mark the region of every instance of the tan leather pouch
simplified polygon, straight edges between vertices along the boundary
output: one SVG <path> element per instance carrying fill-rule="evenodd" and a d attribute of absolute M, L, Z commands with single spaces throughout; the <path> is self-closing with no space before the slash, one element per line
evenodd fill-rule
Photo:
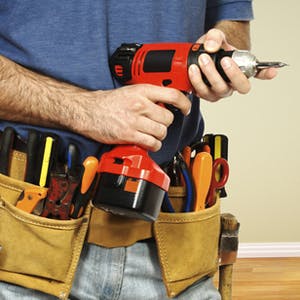
<path fill-rule="evenodd" d="M 15 206 L 20 195 L 24 188 L 35 187 L 34 185 L 18 180 L 0 174 L 0 280 L 38 290 L 55 296 L 61 299 L 68 299 L 69 294 L 89 223 L 90 208 L 89 207 L 82 218 L 71 220 L 58 220 L 50 219 L 30 214 L 19 209 Z"/>
<path fill-rule="evenodd" d="M 159 257 L 161 265 L 163 278 L 167 291 L 169 297 L 174 297 L 198 280 L 207 276 L 211 276 L 217 271 L 218 265 L 218 247 L 220 232 L 220 204 L 218 200 L 213 207 L 198 212 L 182 213 L 161 213 L 154 225 L 154 233 L 157 244 Z M 173 203 L 180 203 L 184 194 L 184 187 L 178 187 L 174 188 L 170 187 L 169 196 Z"/>

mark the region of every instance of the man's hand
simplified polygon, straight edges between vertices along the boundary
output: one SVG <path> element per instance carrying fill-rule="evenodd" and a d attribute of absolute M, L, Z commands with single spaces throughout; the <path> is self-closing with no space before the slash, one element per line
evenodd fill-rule
<path fill-rule="evenodd" d="M 173 112 L 157 104 L 169 104 L 179 109 L 184 115 L 188 114 L 191 108 L 191 102 L 183 93 L 175 89 L 144 84 L 128 86 L 112 90 L 89 91 L 75 86 L 37 73 L 27 69 L 0 55 L 0 102 L 1 108 L 0 115 L 1 119 L 16 121 L 43 126 L 65 128 L 99 142 L 110 144 L 135 144 L 152 151 L 159 151 L 162 140 L 167 136 L 167 129 L 173 121 Z"/>
<path fill-rule="evenodd" d="M 212 60 L 208 54 L 202 54 L 199 58 L 199 63 L 201 70 L 195 65 L 190 66 L 189 71 L 189 75 L 191 82 L 195 89 L 197 96 L 206 100 L 215 101 L 233 95 L 231 94 L 235 91 L 242 94 L 245 94 L 249 92 L 251 87 L 250 82 L 237 65 L 230 57 L 224 57 L 221 61 L 221 65 L 230 81 L 230 83 L 226 83 L 218 72 Z M 220 29 L 211 29 L 203 36 L 198 39 L 196 43 L 203 43 L 206 51 L 210 53 L 217 52 L 221 47 L 225 50 L 234 50 L 236 48 L 227 42 L 225 35 Z M 277 69 L 271 68 L 261 71 L 256 77 L 259 79 L 271 79 L 275 77 L 277 73 Z M 201 72 L 203 72 L 211 84 L 211 88 L 207 86 L 202 79 Z"/>
<path fill-rule="evenodd" d="M 78 114 L 78 119 L 74 118 L 68 126 L 73 130 L 100 142 L 108 144 L 129 144 L 133 143 L 149 150 L 156 151 L 160 149 L 162 140 L 166 137 L 168 127 L 173 121 L 174 116 L 170 110 L 157 104 L 169 104 L 181 110 L 183 114 L 187 115 L 191 108 L 190 100 L 182 93 L 175 89 L 145 84 L 138 84 L 107 91 L 88 92 L 78 103 L 81 107 L 75 114 Z"/>

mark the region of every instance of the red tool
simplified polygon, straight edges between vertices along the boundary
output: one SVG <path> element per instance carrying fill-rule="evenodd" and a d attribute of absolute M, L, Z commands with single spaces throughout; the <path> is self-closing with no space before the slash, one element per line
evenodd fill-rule
<path fill-rule="evenodd" d="M 212 173 L 211 182 L 208 194 L 206 200 L 206 207 L 210 207 L 215 204 L 216 198 L 216 194 L 219 190 L 223 188 L 227 182 L 229 174 L 229 169 L 228 162 L 223 158 L 218 158 L 213 161 Z M 219 170 L 221 166 L 222 168 L 222 173 L 220 178 L 219 175 Z M 218 179 L 217 176 L 219 177 Z"/>
<path fill-rule="evenodd" d="M 149 83 L 160 86 L 166 86 L 175 88 L 185 92 L 191 92 L 193 89 L 188 77 L 188 66 L 194 63 L 198 64 L 197 60 L 200 54 L 206 52 L 202 49 L 200 44 L 184 43 L 160 43 L 158 44 L 122 44 L 115 52 L 112 56 L 110 63 L 111 70 L 114 76 L 123 84 Z"/>
<path fill-rule="evenodd" d="M 170 181 L 167 175 L 151 160 L 146 151 L 136 146 L 126 146 L 120 145 L 102 156 L 99 166 L 100 179 L 96 196 L 93 200 L 93 204 L 97 207 L 108 210 L 114 213 L 154 221 L 158 216 L 165 192 L 168 190 Z M 110 60 L 110 66 L 113 76 L 122 84 L 150 83 L 155 85 L 172 87 L 188 93 L 193 91 L 188 75 L 188 67 L 192 64 L 198 64 L 198 59 L 199 55 L 205 52 L 201 44 L 181 43 L 161 43 L 159 44 L 123 44 L 115 51 Z M 218 58 L 222 57 L 225 51 L 218 53 Z M 226 52 L 227 56 L 233 52 Z"/>
<path fill-rule="evenodd" d="M 192 64 L 198 65 L 198 59 L 201 54 L 206 53 L 202 44 L 194 43 L 167 43 L 141 44 L 133 43 L 131 44 L 122 44 L 115 52 L 112 56 L 110 63 L 111 70 L 114 76 L 123 84 L 149 83 L 155 85 L 172 87 L 180 90 L 184 92 L 192 92 L 193 88 L 189 80 L 188 73 L 188 67 Z M 286 66 L 286 64 L 279 62 L 261 62 L 257 61 L 256 57 L 248 51 L 242 50 L 238 50 L 226 51 L 222 49 L 214 53 L 208 53 L 214 62 L 217 70 L 225 81 L 229 82 L 229 78 L 226 75 L 221 65 L 221 59 L 224 57 L 231 57 L 239 67 L 246 77 L 254 76 L 259 70 L 272 67 L 279 68 Z M 203 73 L 202 78 L 207 85 L 211 85 Z"/>
<path fill-rule="evenodd" d="M 161 205 L 164 191 L 168 189 L 169 180 L 166 174 L 150 160 L 146 151 L 135 146 L 118 146 L 113 151 L 102 157 L 99 165 L 100 179 L 97 198 L 93 201 L 94 205 L 121 214 L 138 217 L 154 221 L 157 215 L 157 207 Z M 206 53 L 202 44 L 184 43 L 169 43 L 141 44 L 133 43 L 131 44 L 122 44 L 113 54 L 110 60 L 110 68 L 113 75 L 121 84 L 137 84 L 144 83 L 175 88 L 183 92 L 189 93 L 193 92 L 193 87 L 190 82 L 188 74 L 189 65 L 198 64 L 199 55 Z M 215 53 L 208 53 L 214 62 L 217 70 L 225 81 L 230 82 L 221 65 L 221 59 L 227 56 L 234 60 L 246 77 L 254 76 L 261 69 L 272 67 L 282 67 L 287 65 L 279 62 L 259 62 L 250 52 L 238 50 L 228 51 L 221 49 Z M 133 186 L 141 186 L 136 183 L 142 181 L 145 189 L 150 189 L 152 193 L 148 196 L 144 190 L 133 188 L 130 192 L 120 187 L 122 182 L 127 180 L 135 182 Z M 203 81 L 210 86 L 209 80 L 202 74 Z M 144 170 L 144 161 L 147 161 L 147 168 Z M 153 173 L 157 179 L 153 180 L 154 176 L 147 176 Z M 136 198 L 140 204 L 136 207 Z M 132 163 L 139 160 L 140 164 Z"/>
<path fill-rule="evenodd" d="M 56 172 L 53 172 L 50 177 L 50 182 L 49 186 L 48 195 L 45 202 L 45 206 L 41 216 L 44 217 L 63 220 L 67 220 L 70 219 L 69 215 L 73 196 L 79 184 L 81 174 L 78 172 L 75 177 L 73 174 L 68 174 Z"/>

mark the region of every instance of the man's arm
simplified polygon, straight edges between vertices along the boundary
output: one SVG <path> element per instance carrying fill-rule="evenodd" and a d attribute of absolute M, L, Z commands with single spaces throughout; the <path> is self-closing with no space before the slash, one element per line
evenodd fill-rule
<path fill-rule="evenodd" d="M 65 128 L 103 143 L 134 143 L 153 151 L 158 150 L 161 146 L 161 142 L 167 134 L 167 127 L 173 122 L 173 113 L 159 106 L 155 102 L 160 102 L 173 105 L 180 109 L 186 115 L 190 109 L 190 101 L 180 92 L 174 89 L 147 85 L 129 86 L 113 90 L 103 91 L 88 91 L 37 73 L 27 69 L 0 55 L 0 119 L 16 121 L 37 125 Z"/>
<path fill-rule="evenodd" d="M 0 118 L 5 120 L 20 121 L 30 124 L 53 127 L 68 127 L 68 122 L 72 124 L 72 120 L 76 117 L 74 112 L 76 105 L 71 106 L 70 99 L 77 94 L 85 92 L 74 86 L 57 81 L 56 80 L 31 71 L 0 55 L 0 104 L 1 102 Z"/>
<path fill-rule="evenodd" d="M 250 35 L 250 22 L 248 21 L 230 21 L 224 20 L 226 21 L 222 21 L 218 22 L 215 26 L 215 29 L 219 29 L 220 30 L 224 33 L 226 37 L 227 43 L 233 46 L 237 49 L 250 50 L 251 46 Z"/>

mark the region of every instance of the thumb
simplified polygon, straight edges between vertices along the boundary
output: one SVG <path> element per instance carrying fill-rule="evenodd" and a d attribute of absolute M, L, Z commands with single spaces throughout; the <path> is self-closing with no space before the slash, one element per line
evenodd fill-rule
<path fill-rule="evenodd" d="M 203 40 L 205 50 L 208 52 L 215 52 L 219 50 L 222 46 L 222 45 L 227 43 L 226 40 L 225 34 L 220 30 L 218 29 L 212 29 L 208 31 L 204 38 L 204 42 Z"/>

